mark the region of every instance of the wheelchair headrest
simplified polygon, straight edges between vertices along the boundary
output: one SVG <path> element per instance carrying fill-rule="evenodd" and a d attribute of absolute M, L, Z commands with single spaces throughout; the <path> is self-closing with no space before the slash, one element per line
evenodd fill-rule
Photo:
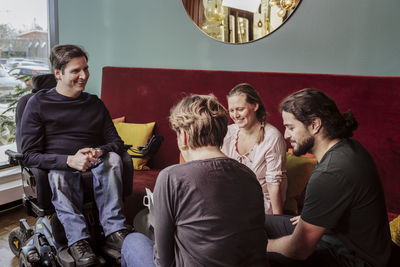
<path fill-rule="evenodd" d="M 32 92 L 32 93 L 36 93 L 38 91 L 42 89 L 50 89 L 56 87 L 57 83 L 57 81 L 53 73 L 48 73 L 50 74 L 44 74 L 33 77 L 32 82 L 33 87 Z"/>
<path fill-rule="evenodd" d="M 35 93 L 42 89 L 50 89 L 56 87 L 57 83 L 57 81 L 55 78 L 54 74 L 50 73 L 46 74 L 38 75 L 32 78 L 32 87 L 33 85 L 32 93 L 22 96 L 18 101 L 16 108 L 15 116 L 16 126 L 16 134 L 17 152 L 21 152 L 20 142 L 21 140 L 21 136 L 20 131 L 22 115 L 26 105 L 30 97 Z"/>

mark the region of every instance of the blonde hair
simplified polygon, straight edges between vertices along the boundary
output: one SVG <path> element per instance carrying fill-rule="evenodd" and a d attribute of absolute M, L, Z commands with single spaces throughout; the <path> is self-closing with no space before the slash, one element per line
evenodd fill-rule
<path fill-rule="evenodd" d="M 193 95 L 184 98 L 175 106 L 171 108 L 169 119 L 171 128 L 179 135 L 181 130 L 185 131 L 187 136 L 187 146 L 192 149 L 205 146 L 214 146 L 221 147 L 225 136 L 227 132 L 227 127 L 229 118 L 227 110 L 221 105 L 213 94 L 207 95 Z"/>

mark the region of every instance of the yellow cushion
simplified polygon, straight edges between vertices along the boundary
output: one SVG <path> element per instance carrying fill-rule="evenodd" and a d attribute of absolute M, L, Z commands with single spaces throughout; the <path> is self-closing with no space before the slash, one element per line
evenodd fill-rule
<path fill-rule="evenodd" d="M 390 223 L 390 227 L 391 235 L 393 242 L 400 246 L 400 216 L 398 216 L 398 217 L 391 221 Z"/>
<path fill-rule="evenodd" d="M 155 122 L 151 122 L 146 124 L 126 123 L 114 123 L 115 127 L 119 135 L 124 142 L 124 143 L 128 145 L 132 145 L 132 150 L 136 150 L 138 146 L 145 146 L 147 142 L 152 135 L 155 124 Z M 132 158 L 133 164 L 135 170 L 147 170 L 150 168 L 146 164 L 148 159 L 140 158 Z M 129 150 L 128 149 L 128 153 L 132 155 L 141 155 Z"/>
<path fill-rule="evenodd" d="M 314 169 L 317 161 L 315 158 L 305 157 L 298 157 L 288 152 L 286 154 L 286 168 L 287 172 L 288 184 L 286 200 L 284 205 L 284 209 L 285 213 L 291 214 L 295 215 L 298 214 L 298 203 L 297 198 L 301 197 L 303 192 L 304 191 L 310 175 Z"/>
<path fill-rule="evenodd" d="M 125 116 L 121 116 L 123 117 L 120 117 L 112 119 L 113 123 L 124 123 L 125 121 Z"/>

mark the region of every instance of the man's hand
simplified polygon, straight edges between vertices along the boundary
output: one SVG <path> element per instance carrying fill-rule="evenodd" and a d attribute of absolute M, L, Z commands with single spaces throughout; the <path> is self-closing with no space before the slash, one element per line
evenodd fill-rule
<path fill-rule="evenodd" d="M 87 153 L 93 158 L 91 159 L 95 159 L 96 160 L 92 160 L 90 161 L 97 162 L 97 159 L 101 157 L 103 155 L 103 151 L 101 149 L 97 148 L 90 148 L 90 151 Z"/>
<path fill-rule="evenodd" d="M 85 171 L 92 166 L 91 163 L 92 162 L 98 163 L 98 158 L 103 154 L 102 150 L 98 149 L 90 148 L 84 148 L 77 151 L 76 155 L 72 155 L 68 156 L 67 161 L 67 165 L 72 168 L 81 171 Z"/>
<path fill-rule="evenodd" d="M 292 225 L 297 225 L 299 220 L 300 216 L 295 216 L 291 218 L 290 217 L 290 221 L 292 222 Z"/>

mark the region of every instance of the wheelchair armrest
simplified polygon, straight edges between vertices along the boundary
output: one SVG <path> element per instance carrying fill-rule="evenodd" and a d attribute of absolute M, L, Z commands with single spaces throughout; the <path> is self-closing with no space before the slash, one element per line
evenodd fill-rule
<path fill-rule="evenodd" d="M 124 149 L 125 151 L 129 150 L 132 146 L 133 145 L 124 144 Z"/>
<path fill-rule="evenodd" d="M 9 163 L 12 165 L 18 165 L 21 160 L 22 162 L 23 156 L 23 154 L 18 152 L 12 151 L 14 150 L 7 149 L 5 152 L 5 153 L 9 158 Z"/>

